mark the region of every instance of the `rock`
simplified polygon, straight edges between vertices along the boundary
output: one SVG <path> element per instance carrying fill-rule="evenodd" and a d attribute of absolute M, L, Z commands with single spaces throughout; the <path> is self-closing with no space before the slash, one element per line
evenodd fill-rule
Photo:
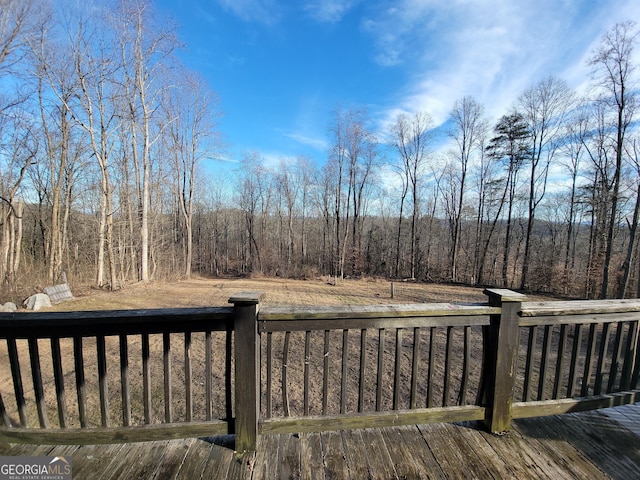
<path fill-rule="evenodd" d="M 6 302 L 4 305 L 0 306 L 0 312 L 10 313 L 18 311 L 17 310 L 17 306 L 12 302 Z"/>
<path fill-rule="evenodd" d="M 23 304 L 27 309 L 31 310 L 36 311 L 43 307 L 51 307 L 52 305 L 50 299 L 48 295 L 41 293 L 33 295 L 26 299 Z"/>

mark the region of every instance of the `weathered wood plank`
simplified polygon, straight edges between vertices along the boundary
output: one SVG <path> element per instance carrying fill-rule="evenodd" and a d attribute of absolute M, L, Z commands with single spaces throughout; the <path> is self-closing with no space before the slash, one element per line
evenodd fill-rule
<path fill-rule="evenodd" d="M 154 441 L 164 439 L 170 439 L 230 434 L 228 422 L 220 420 L 215 420 L 210 422 L 200 422 L 165 424 L 156 424 L 125 427 L 102 427 L 67 429 L 42 429 L 17 427 L 8 429 L 0 429 L 0 441 L 12 443 L 45 443 L 50 445 L 63 444 L 98 444 L 124 442 L 128 443 Z"/>
<path fill-rule="evenodd" d="M 205 410 L 206 408 L 205 417 L 206 420 L 212 420 L 213 400 L 213 365 L 214 359 L 212 343 L 212 332 L 208 329 L 205 333 Z"/>
<path fill-rule="evenodd" d="M 341 435 L 340 432 L 330 431 L 321 433 L 321 439 L 324 456 L 324 462 L 325 478 L 338 480 L 342 479 L 349 478 L 349 471 Z"/>
<path fill-rule="evenodd" d="M 330 331 L 325 329 L 324 334 L 323 361 L 323 386 L 322 409 L 322 414 L 327 416 L 328 409 L 328 385 L 330 372 L 329 371 L 329 351 Z"/>
<path fill-rule="evenodd" d="M 562 315 L 532 316 L 524 316 L 520 317 L 520 326 L 527 327 L 535 325 L 541 326 L 546 325 L 573 324 L 579 323 L 582 324 L 597 324 L 623 322 L 636 321 L 640 319 L 640 312 L 624 312 L 620 313 L 602 313 L 584 314 Z"/>
<path fill-rule="evenodd" d="M 301 458 L 305 460 L 301 462 L 301 478 L 307 480 L 322 480 L 325 478 L 321 440 L 320 434 L 315 433 L 311 434 L 300 434 L 300 446 Z"/>
<path fill-rule="evenodd" d="M 464 315 L 486 315 L 499 314 L 499 309 L 493 308 L 486 305 L 468 305 L 445 303 L 429 303 L 426 304 L 363 305 L 317 306 L 266 306 L 261 309 L 258 320 L 262 323 L 271 323 L 277 321 L 296 320 L 300 321 L 317 319 L 322 320 L 345 319 L 373 319 L 378 318 L 402 319 L 406 317 L 434 317 Z"/>
<path fill-rule="evenodd" d="M 280 467 L 279 478 L 296 479 L 301 478 L 301 457 L 300 442 L 299 438 L 293 435 L 279 435 L 279 453 L 278 457 Z"/>
<path fill-rule="evenodd" d="M 153 477 L 154 480 L 171 480 L 175 479 L 183 464 L 193 442 L 199 441 L 196 439 L 186 439 L 180 442 L 175 441 L 169 442 L 161 458 Z"/>
<path fill-rule="evenodd" d="M 402 429 L 398 428 L 388 429 L 382 429 L 381 433 L 387 449 L 392 460 L 394 469 L 398 478 L 426 478 L 435 472 L 428 472 L 424 464 L 420 460 L 412 455 L 411 443 L 416 441 L 416 437 L 420 435 L 416 427 L 414 426 L 409 429 Z M 422 446 L 426 446 L 423 440 Z"/>
<path fill-rule="evenodd" d="M 344 430 L 340 432 L 344 446 L 345 454 L 348 465 L 350 478 L 372 478 L 368 465 L 367 459 L 368 455 L 367 451 L 359 431 L 357 430 Z"/>
<path fill-rule="evenodd" d="M 341 352 L 342 356 L 341 378 L 340 397 L 340 413 L 342 414 L 346 413 L 347 388 L 346 385 L 348 373 L 348 336 L 349 330 L 345 329 L 342 332 L 342 348 Z"/>
<path fill-rule="evenodd" d="M 178 471 L 175 476 L 175 480 L 183 480 L 200 479 L 202 475 L 211 450 L 212 446 L 209 442 L 202 439 L 190 439 L 189 448 L 185 456 L 185 460 Z"/>
<path fill-rule="evenodd" d="M 409 408 L 412 409 L 416 408 L 416 402 L 420 356 L 420 328 L 415 326 L 413 333 L 412 353 L 411 370 L 411 378 L 410 395 Z"/>
<path fill-rule="evenodd" d="M 539 458 L 548 458 L 559 467 L 559 476 L 571 475 L 575 478 L 588 479 L 598 478 L 602 475 L 602 471 L 594 465 L 584 453 L 571 444 L 572 436 L 562 430 L 563 417 L 543 417 L 534 419 L 518 420 L 516 426 L 517 430 L 527 437 L 528 442 L 532 443 L 540 453 Z"/>
<path fill-rule="evenodd" d="M 370 428 L 359 431 L 365 448 L 368 453 L 367 458 L 368 470 L 372 480 L 376 479 L 381 480 L 395 479 L 397 477 L 389 451 L 386 446 L 385 442 L 380 429 L 376 428 Z"/>
<path fill-rule="evenodd" d="M 640 312 L 640 299 L 627 299 L 621 300 L 617 300 L 583 300 L 561 301 L 537 302 L 523 302 L 521 309 L 521 315 L 524 317 L 543 316 L 550 315 L 557 316 L 583 314 L 605 314 L 621 312 Z"/>
<path fill-rule="evenodd" d="M 32 377 L 37 410 L 38 414 L 39 422 L 41 428 L 48 428 L 48 419 L 46 402 L 44 396 L 44 391 L 42 379 L 38 341 L 36 338 L 29 338 L 28 342 L 28 346 Z"/>
<path fill-rule="evenodd" d="M 264 419 L 261 425 L 261 433 L 266 434 L 272 434 L 327 431 L 360 428 L 375 428 L 392 426 L 473 420 L 483 419 L 485 414 L 485 408 L 480 406 L 456 406 L 444 408 L 440 407 L 409 410 L 398 410 L 390 412 L 350 413 L 342 415 L 334 415 Z"/>
<path fill-rule="evenodd" d="M 395 346 L 394 373 L 393 392 L 393 397 L 392 410 L 399 410 L 399 401 L 401 380 L 400 375 L 401 377 L 402 339 L 402 329 L 396 327 Z"/>
<path fill-rule="evenodd" d="M 366 359 L 366 351 L 367 329 L 361 330 L 360 343 L 360 364 L 359 369 L 358 392 L 358 407 L 357 411 L 361 413 L 364 409 L 364 399 L 365 383 L 366 375 L 365 371 Z M 304 414 L 308 416 L 308 411 Z"/>
<path fill-rule="evenodd" d="M 553 391 L 553 398 L 556 399 L 560 397 L 560 389 L 562 385 L 563 374 L 564 372 L 565 357 L 568 335 L 567 331 L 568 329 L 567 325 L 561 325 L 557 359 L 554 378 Z"/>
<path fill-rule="evenodd" d="M 411 329 L 417 327 L 443 327 L 452 326 L 456 327 L 489 325 L 490 321 L 489 315 L 443 315 L 439 316 L 419 317 L 360 318 L 330 319 L 316 319 L 310 320 L 300 319 L 264 321 L 260 321 L 260 333 L 290 331 L 341 330 L 346 329 L 359 330 L 363 329 L 400 328 Z"/>
<path fill-rule="evenodd" d="M 545 396 L 545 391 L 547 375 L 547 367 L 550 360 L 550 352 L 552 336 L 552 326 L 548 325 L 544 327 L 543 343 L 539 371 L 539 380 L 538 385 L 537 400 L 543 400 Z"/>
<path fill-rule="evenodd" d="M 433 455 L 436 463 L 447 478 L 492 478 L 491 474 L 480 458 L 479 459 L 474 450 L 470 449 L 457 432 L 455 426 L 444 424 L 433 424 L 429 425 L 419 425 L 418 427 L 425 441 Z"/>
<path fill-rule="evenodd" d="M 96 478 L 104 472 L 108 472 L 112 470 L 111 464 L 120 463 L 121 453 L 130 448 L 126 445 L 113 443 L 115 444 L 91 445 L 81 445 L 77 451 L 73 455 L 72 471 L 73 477 L 81 479 L 86 478 Z"/>
<path fill-rule="evenodd" d="M 445 355 L 444 371 L 443 386 L 443 391 L 442 406 L 445 407 L 449 406 L 450 386 L 451 382 L 451 378 L 450 367 L 452 360 L 452 355 L 453 341 L 452 339 L 453 327 L 449 326 L 446 332 Z"/>
<path fill-rule="evenodd" d="M 305 416 L 309 416 L 309 402 L 310 380 L 310 348 L 311 332 L 306 330 L 305 335 L 305 341 L 304 364 L 304 380 L 303 407 L 303 411 Z"/>
<path fill-rule="evenodd" d="M 580 412 L 629 404 L 640 401 L 640 391 L 629 391 L 604 395 L 579 398 L 572 398 L 534 402 L 517 402 L 512 405 L 512 418 L 523 418 L 539 416 L 554 415 L 573 412 Z"/>
<path fill-rule="evenodd" d="M 561 419 L 562 431 L 570 435 L 572 445 L 578 449 L 606 474 L 613 478 L 633 478 L 637 477 L 640 460 L 640 451 L 637 447 L 638 443 L 638 437 L 628 430 L 596 412 L 586 412 L 579 415 L 570 414 Z"/>
<path fill-rule="evenodd" d="M 580 354 L 582 341 L 582 334 L 583 330 L 581 324 L 575 324 L 572 350 L 569 375 L 569 380 L 567 388 L 567 397 L 573 397 L 577 393 L 578 358 Z"/>
<path fill-rule="evenodd" d="M 616 328 L 616 332 L 613 349 L 606 393 L 614 391 L 615 386 L 620 364 L 622 360 L 622 343 L 625 327 L 625 323 L 619 323 Z"/>

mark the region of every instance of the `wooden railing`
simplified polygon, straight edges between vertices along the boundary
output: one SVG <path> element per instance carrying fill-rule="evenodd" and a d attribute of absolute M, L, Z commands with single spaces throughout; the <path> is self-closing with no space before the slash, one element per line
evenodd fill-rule
<path fill-rule="evenodd" d="M 0 441 L 35 443 L 86 443 L 125 442 L 236 433 L 236 451 L 255 449 L 258 435 L 482 419 L 492 432 L 507 431 L 512 418 L 561 413 L 640 401 L 638 340 L 640 301 L 525 302 L 525 296 L 506 290 L 486 290 L 489 302 L 482 305 L 427 304 L 325 307 L 260 307 L 260 294 L 248 292 L 230 298 L 233 307 L 192 309 L 67 313 L 0 314 L 0 337 L 7 341 L 0 349 Z"/>

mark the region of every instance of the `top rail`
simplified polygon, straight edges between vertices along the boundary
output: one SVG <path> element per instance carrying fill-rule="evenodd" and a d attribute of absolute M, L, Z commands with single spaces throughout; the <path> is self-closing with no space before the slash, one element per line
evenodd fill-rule
<path fill-rule="evenodd" d="M 133 310 L 88 311 L 70 312 L 0 313 L 0 339 L 40 338 L 130 334 L 171 333 L 189 331 L 224 331 L 227 327 L 227 322 L 233 320 L 233 307 L 207 307 L 205 308 L 176 308 Z"/>
<path fill-rule="evenodd" d="M 489 326 L 491 315 L 499 315 L 502 310 L 498 307 L 492 307 L 482 304 L 461 305 L 446 303 L 434 303 L 432 304 L 416 304 L 394 305 L 301 307 L 297 306 L 275 307 L 265 307 L 258 313 L 259 332 L 327 330 L 349 328 L 357 329 L 368 328 L 383 328 L 389 326 L 395 328 L 431 327 L 442 326 Z"/>

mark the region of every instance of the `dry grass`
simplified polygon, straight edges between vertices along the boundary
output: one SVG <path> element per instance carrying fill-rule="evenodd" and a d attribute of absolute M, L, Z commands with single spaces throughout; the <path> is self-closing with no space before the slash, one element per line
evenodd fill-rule
<path fill-rule="evenodd" d="M 406 282 L 395 283 L 395 296 L 391 299 L 391 281 L 378 279 L 344 280 L 335 284 L 327 278 L 321 278 L 314 280 L 297 280 L 270 278 L 250 279 L 215 279 L 196 278 L 186 281 L 167 283 L 136 284 L 116 292 L 109 292 L 88 288 L 72 288 L 75 300 L 55 306 L 48 311 L 70 311 L 93 310 L 217 306 L 228 306 L 228 298 L 241 291 L 258 291 L 266 293 L 261 304 L 270 306 L 283 305 L 362 305 L 400 303 L 420 303 L 437 302 L 466 303 L 485 302 L 486 298 L 481 288 L 435 284 L 425 284 Z"/>

